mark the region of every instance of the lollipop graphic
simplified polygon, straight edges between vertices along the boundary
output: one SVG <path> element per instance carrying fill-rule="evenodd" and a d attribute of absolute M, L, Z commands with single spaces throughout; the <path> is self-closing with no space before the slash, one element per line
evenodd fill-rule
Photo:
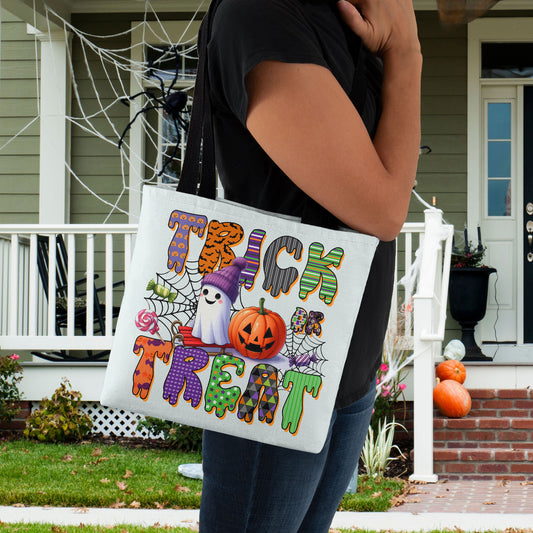
<path fill-rule="evenodd" d="M 148 332 L 153 335 L 156 334 L 163 342 L 163 340 L 158 332 L 159 330 L 158 321 L 158 317 L 156 313 L 146 309 L 142 309 L 137 315 L 135 322 L 137 328 L 144 332 Z"/>

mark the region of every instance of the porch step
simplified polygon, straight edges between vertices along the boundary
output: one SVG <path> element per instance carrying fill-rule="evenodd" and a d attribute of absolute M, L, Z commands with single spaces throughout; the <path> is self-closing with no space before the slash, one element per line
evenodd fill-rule
<path fill-rule="evenodd" d="M 533 481 L 533 449 L 524 449 L 480 448 L 476 449 L 470 448 L 436 448 L 434 450 L 434 472 L 442 479 L 483 479 L 527 481 Z"/>
<path fill-rule="evenodd" d="M 533 391 L 528 389 L 469 389 L 472 400 L 472 409 L 465 418 L 457 419 L 443 417 L 436 410 L 434 418 L 434 471 L 442 479 L 513 479 L 527 481 L 533 480 Z"/>
<path fill-rule="evenodd" d="M 474 448 L 509 449 L 533 449 L 533 419 L 527 418 L 472 417 L 470 415 L 461 419 L 451 419 L 440 417 L 434 417 L 434 448 L 459 448 L 470 449 Z"/>

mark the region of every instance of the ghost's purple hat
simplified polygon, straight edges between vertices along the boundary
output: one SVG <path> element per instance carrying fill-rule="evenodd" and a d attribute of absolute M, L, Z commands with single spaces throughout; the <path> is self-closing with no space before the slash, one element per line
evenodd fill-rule
<path fill-rule="evenodd" d="M 245 258 L 239 257 L 233 260 L 232 264 L 221 269 L 215 272 L 206 274 L 203 279 L 202 285 L 210 285 L 216 287 L 226 294 L 233 304 L 238 296 L 239 286 L 239 282 L 241 271 L 246 268 L 247 262 Z"/>

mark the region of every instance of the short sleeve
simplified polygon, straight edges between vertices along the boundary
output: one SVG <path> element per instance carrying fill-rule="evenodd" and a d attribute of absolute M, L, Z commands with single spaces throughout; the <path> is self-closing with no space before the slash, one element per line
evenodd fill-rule
<path fill-rule="evenodd" d="M 259 63 L 266 60 L 274 60 L 290 63 L 312 63 L 327 66 L 316 32 L 306 19 L 298 0 L 223 0 L 215 13 L 210 41 L 208 47 L 208 64 L 212 98 L 222 105 L 226 106 L 245 126 L 248 103 L 245 79 L 247 74 Z"/>

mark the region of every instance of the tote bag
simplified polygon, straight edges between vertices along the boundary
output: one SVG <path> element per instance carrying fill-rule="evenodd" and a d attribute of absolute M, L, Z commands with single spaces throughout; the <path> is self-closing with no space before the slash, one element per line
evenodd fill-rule
<path fill-rule="evenodd" d="M 332 230 L 214 199 L 214 164 L 209 103 L 206 94 L 207 81 L 205 65 L 199 65 L 188 144 L 182 177 L 177 191 L 148 186 L 144 188 L 139 227 L 101 397 L 101 404 L 297 450 L 319 453 L 325 441 L 347 353 L 378 239 L 351 231 Z M 204 55 L 210 18 L 208 14 L 199 35 L 200 64 Z M 203 146 L 201 173 L 199 150 Z"/>

